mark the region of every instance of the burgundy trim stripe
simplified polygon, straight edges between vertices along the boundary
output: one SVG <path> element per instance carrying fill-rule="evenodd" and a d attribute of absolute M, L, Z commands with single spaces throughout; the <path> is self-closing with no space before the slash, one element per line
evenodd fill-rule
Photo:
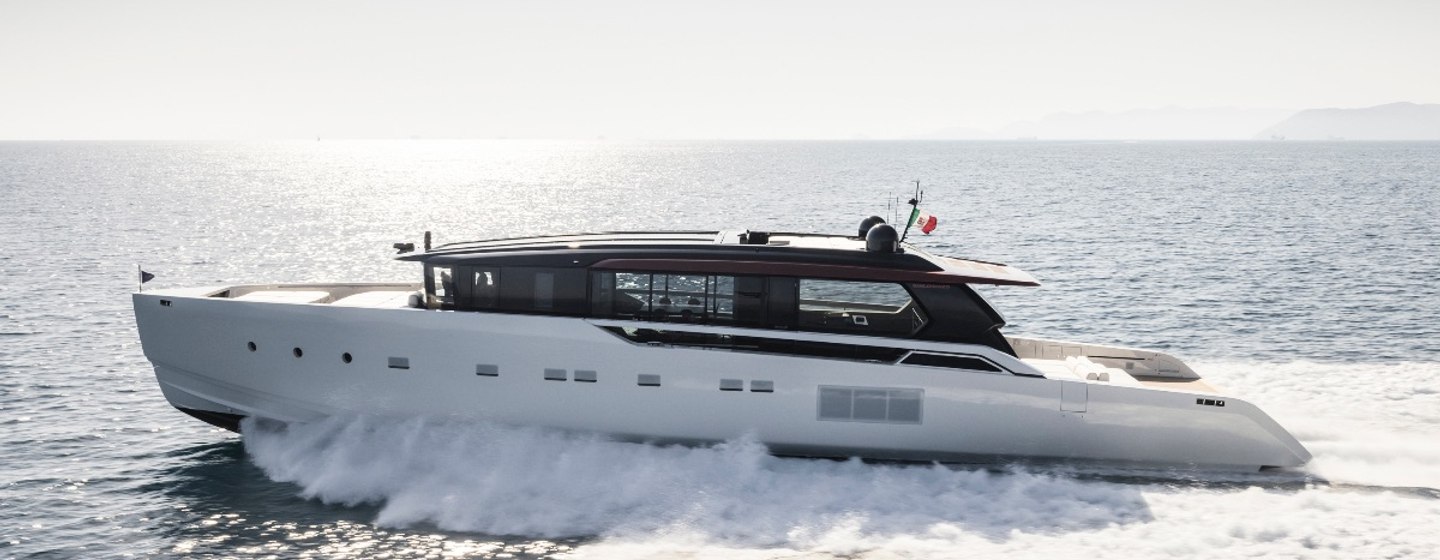
<path fill-rule="evenodd" d="M 634 270 L 652 272 L 680 272 L 718 274 L 770 275 L 829 279 L 944 284 L 983 284 L 1029 286 L 1039 286 L 1037 282 L 971 276 L 938 271 L 928 272 L 924 271 L 894 270 L 854 266 L 780 262 L 723 260 L 677 259 L 635 259 L 622 258 L 601 260 L 590 268 L 612 270 Z"/>

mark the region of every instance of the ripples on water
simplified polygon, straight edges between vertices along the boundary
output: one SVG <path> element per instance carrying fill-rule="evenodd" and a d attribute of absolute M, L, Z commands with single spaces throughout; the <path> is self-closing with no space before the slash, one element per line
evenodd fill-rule
<path fill-rule="evenodd" d="M 846 556 L 1182 556 L 1433 557 L 1440 548 L 1428 528 L 1440 514 L 1440 324 L 1440 145 L 1429 143 L 597 143 L 595 142 L 0 143 L 0 458 L 0 557 L 241 556 L 319 557 L 552 555 L 766 557 L 805 553 Z M 137 262 L 159 275 L 156 286 L 262 281 L 413 280 L 418 271 L 387 258 L 389 244 L 432 229 L 440 240 L 607 229 L 735 227 L 846 233 L 913 177 L 924 180 L 941 229 L 921 242 L 935 251 L 1007 262 L 1035 273 L 1044 287 L 985 291 L 1012 322 L 1009 332 L 1158 348 L 1180 354 L 1217 383 L 1253 399 L 1293 431 L 1317 456 L 1305 471 L 1276 477 L 1228 478 L 1012 468 L 984 470 L 774 459 L 746 440 L 710 449 L 651 448 L 541 432 L 423 420 L 345 419 L 285 430 L 258 430 L 245 442 L 182 416 L 165 405 L 138 345 L 128 304 Z"/>

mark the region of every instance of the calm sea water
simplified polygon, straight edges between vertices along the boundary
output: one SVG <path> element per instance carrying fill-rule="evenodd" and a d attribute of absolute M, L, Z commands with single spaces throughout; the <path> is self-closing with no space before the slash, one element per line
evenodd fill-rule
<path fill-rule="evenodd" d="M 1007 555 L 1098 558 L 1195 557 L 1434 558 L 1440 546 L 1440 227 L 1440 143 L 1087 143 L 763 142 L 715 143 L 327 141 L 279 143 L 0 143 L 0 557 L 541 557 L 981 557 Z M 137 263 L 158 275 L 152 287 L 270 281 L 415 281 L 418 269 L 389 259 L 389 245 L 433 230 L 439 242 L 496 236 L 639 228 L 731 228 L 847 232 L 920 178 L 940 230 L 916 241 L 935 252 L 1006 262 L 1034 273 L 1045 286 L 985 290 L 1017 333 L 1155 348 L 1178 354 L 1215 383 L 1251 398 L 1293 431 L 1317 456 L 1305 472 L 1268 476 L 923 467 L 776 459 L 745 439 L 706 449 L 657 448 L 542 432 L 418 419 L 406 422 L 347 419 L 239 437 L 191 420 L 165 404 L 139 347 L 129 303 Z"/>

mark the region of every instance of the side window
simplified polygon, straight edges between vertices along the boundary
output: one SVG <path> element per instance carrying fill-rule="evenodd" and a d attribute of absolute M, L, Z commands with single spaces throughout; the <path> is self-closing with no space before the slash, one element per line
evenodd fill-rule
<path fill-rule="evenodd" d="M 445 266 L 434 266 L 426 268 L 425 279 L 425 285 L 429 300 L 428 304 L 430 308 L 455 309 L 455 279 L 451 267 Z"/>
<path fill-rule="evenodd" d="M 501 310 L 529 313 L 572 315 L 583 315 L 585 310 L 586 276 L 583 269 L 523 267 L 503 267 L 499 272 L 499 297 L 498 306 Z"/>
<path fill-rule="evenodd" d="M 727 322 L 734 317 L 734 278 L 702 275 L 654 274 L 651 283 L 651 319 L 659 321 L 694 322 L 705 323 L 718 321 Z M 722 295 L 720 291 L 721 277 L 725 280 L 728 291 Z M 720 316 L 722 309 L 725 316 Z"/>
<path fill-rule="evenodd" d="M 456 279 L 454 283 L 456 308 L 462 310 L 490 310 L 497 308 L 499 297 L 499 267 L 484 267 L 460 266 L 455 268 Z"/>
<path fill-rule="evenodd" d="M 924 327 L 926 319 L 907 291 L 900 284 L 812 279 L 800 279 L 799 286 L 798 322 L 801 330 L 805 330 L 881 336 L 910 336 Z"/>
<path fill-rule="evenodd" d="M 595 316 L 657 321 L 700 323 L 727 323 L 735 321 L 735 277 L 706 275 L 621 272 L 596 272 L 593 284 L 592 311 Z"/>
<path fill-rule="evenodd" d="M 617 313 L 633 316 L 641 316 L 647 314 L 651 311 L 652 295 L 652 281 L 653 275 L 636 273 L 616 273 L 614 283 L 618 289 L 614 308 Z"/>

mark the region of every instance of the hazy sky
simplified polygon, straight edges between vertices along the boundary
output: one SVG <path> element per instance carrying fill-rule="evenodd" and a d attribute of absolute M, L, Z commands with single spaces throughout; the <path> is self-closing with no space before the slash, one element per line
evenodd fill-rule
<path fill-rule="evenodd" d="M 957 125 L 987 129 L 1060 111 L 1119 110 L 1170 106 L 1284 108 L 1367 106 L 1397 101 L 1440 102 L 1440 1 L 947 1 L 503 2 L 289 2 L 0 0 L 0 138 L 288 138 L 315 137 L 829 138 L 904 136 Z"/>

